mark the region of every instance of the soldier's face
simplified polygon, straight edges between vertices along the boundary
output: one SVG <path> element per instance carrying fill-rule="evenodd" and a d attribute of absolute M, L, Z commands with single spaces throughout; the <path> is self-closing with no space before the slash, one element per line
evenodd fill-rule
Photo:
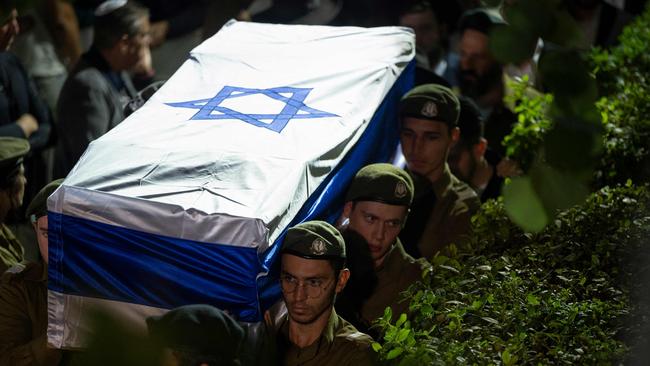
<path fill-rule="evenodd" d="M 288 311 L 291 320 L 301 324 L 310 324 L 321 318 L 329 316 L 336 294 L 343 290 L 350 272 L 346 269 L 341 271 L 338 278 L 335 277 L 335 272 L 328 260 L 308 259 L 289 254 L 283 254 L 281 262 L 281 280 L 290 282 L 294 280 L 297 285 L 289 290 L 283 285 L 283 295 Z"/>
<path fill-rule="evenodd" d="M 362 236 L 368 244 L 370 253 L 376 267 L 380 266 L 391 247 L 395 242 L 397 237 L 400 232 L 407 214 L 407 207 L 371 201 L 359 201 L 355 203 L 349 202 L 345 203 L 343 214 L 349 218 L 349 229 L 353 230 Z"/>
<path fill-rule="evenodd" d="M 45 263 L 48 263 L 48 216 L 46 215 L 38 218 L 36 222 L 33 225 L 36 235 L 39 247 L 40 253 Z"/>
<path fill-rule="evenodd" d="M 455 128 L 450 132 L 446 123 L 410 117 L 405 117 L 402 121 L 402 125 L 400 136 L 402 151 L 407 163 L 408 168 L 413 172 L 429 178 L 430 182 L 434 182 L 441 176 L 450 149 L 457 140 L 459 135 L 459 128 Z"/>

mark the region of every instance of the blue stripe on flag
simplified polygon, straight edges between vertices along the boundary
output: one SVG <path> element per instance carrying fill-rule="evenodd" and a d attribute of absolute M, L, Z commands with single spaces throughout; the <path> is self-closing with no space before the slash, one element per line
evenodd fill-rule
<path fill-rule="evenodd" d="M 254 321 L 259 318 L 257 301 L 256 278 L 258 270 L 258 255 L 255 248 L 251 248 L 205 243 L 146 233 L 66 215 L 49 212 L 49 251 L 48 288 L 61 293 L 139 304 L 162 308 L 172 308 L 186 304 L 207 303 L 231 311 L 243 320 Z"/>
<path fill-rule="evenodd" d="M 287 228 L 302 222 L 314 219 L 322 219 L 334 224 L 340 215 L 342 208 L 345 193 L 350 182 L 359 169 L 368 164 L 379 162 L 388 162 L 395 151 L 399 140 L 398 107 L 400 98 L 414 86 L 415 59 L 403 71 L 376 111 L 368 126 L 359 140 L 334 170 L 309 198 Z M 270 308 L 281 296 L 278 280 L 279 249 L 286 232 L 286 228 L 265 254 L 263 258 L 263 271 L 269 271 L 268 275 L 260 278 L 258 284 L 260 291 L 260 305 L 262 310 Z"/>

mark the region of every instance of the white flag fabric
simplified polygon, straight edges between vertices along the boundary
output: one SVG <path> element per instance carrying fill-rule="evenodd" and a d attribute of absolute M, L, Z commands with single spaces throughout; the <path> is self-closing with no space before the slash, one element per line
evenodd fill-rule
<path fill-rule="evenodd" d="M 184 304 L 208 303 L 229 311 L 242 321 L 259 322 L 263 310 L 279 298 L 276 270 L 279 243 L 288 226 L 314 218 L 332 221 L 339 212 L 346 186 L 359 168 L 368 163 L 388 160 L 397 143 L 396 102 L 413 84 L 414 35 L 408 29 L 396 27 L 365 28 L 258 24 L 232 21 L 190 53 L 188 60 L 142 108 L 90 145 L 61 187 L 49 198 L 48 343 L 57 348 L 82 348 L 89 326 L 85 319 L 89 308 L 99 307 L 134 322 Z"/>

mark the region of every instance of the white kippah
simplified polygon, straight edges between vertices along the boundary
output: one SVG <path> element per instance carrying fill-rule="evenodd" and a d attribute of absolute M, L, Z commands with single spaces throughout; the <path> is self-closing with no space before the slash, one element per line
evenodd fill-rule
<path fill-rule="evenodd" d="M 127 0 L 107 0 L 100 4 L 95 10 L 94 14 L 96 17 L 100 17 L 106 15 L 123 6 L 127 4 Z"/>

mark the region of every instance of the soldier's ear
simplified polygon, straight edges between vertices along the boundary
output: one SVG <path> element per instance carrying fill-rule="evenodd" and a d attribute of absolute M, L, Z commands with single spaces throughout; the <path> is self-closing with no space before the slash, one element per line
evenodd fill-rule
<path fill-rule="evenodd" d="M 343 209 L 342 216 L 349 218 L 351 214 L 353 207 L 353 202 L 351 201 L 347 201 L 349 202 L 346 202 Z"/>
<path fill-rule="evenodd" d="M 339 272 L 339 276 L 337 282 L 335 291 L 337 294 L 341 292 L 345 287 L 350 276 L 350 272 L 348 268 L 344 268 Z"/>

